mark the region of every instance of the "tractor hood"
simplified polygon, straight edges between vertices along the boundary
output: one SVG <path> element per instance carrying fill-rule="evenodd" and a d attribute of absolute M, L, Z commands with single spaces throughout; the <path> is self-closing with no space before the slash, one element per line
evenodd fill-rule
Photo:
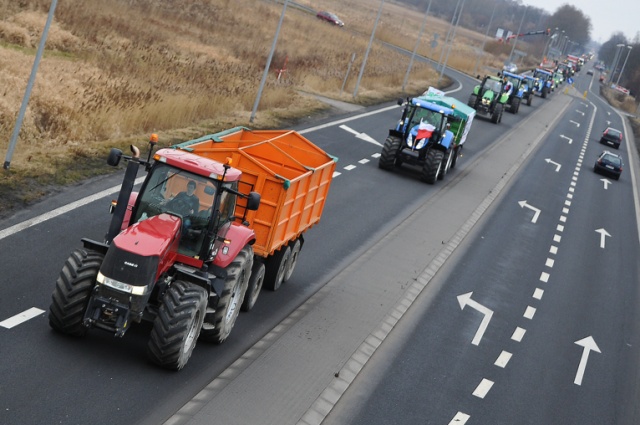
<path fill-rule="evenodd" d="M 153 256 L 162 257 L 172 245 L 176 244 L 179 240 L 181 225 L 181 218 L 168 214 L 161 214 L 141 221 L 132 225 L 114 238 L 113 242 L 118 248 L 143 256 Z"/>

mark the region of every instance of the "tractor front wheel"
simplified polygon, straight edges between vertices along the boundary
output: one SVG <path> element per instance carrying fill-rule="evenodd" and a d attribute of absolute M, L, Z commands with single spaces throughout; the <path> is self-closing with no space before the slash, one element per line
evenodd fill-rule
<path fill-rule="evenodd" d="M 211 306 L 215 311 L 208 313 L 203 324 L 199 339 L 219 344 L 226 340 L 231 332 L 240 311 L 246 293 L 254 259 L 253 249 L 250 245 L 246 245 L 239 253 L 230 265 L 226 269 L 226 277 L 224 283 L 224 287 L 220 296 L 217 306 Z"/>
<path fill-rule="evenodd" d="M 520 102 L 521 104 L 521 99 L 516 97 L 512 101 L 511 107 L 510 111 L 514 114 L 517 114 L 519 110 Z"/>
<path fill-rule="evenodd" d="M 75 249 L 66 261 L 61 271 L 52 295 L 49 316 L 49 324 L 55 330 L 67 334 L 80 337 L 86 335 L 87 329 L 83 324 L 83 319 L 92 290 L 96 282 L 96 278 L 104 258 L 102 253 L 88 249 Z"/>
<path fill-rule="evenodd" d="M 396 158 L 401 145 L 401 139 L 395 136 L 388 136 L 384 143 L 379 161 L 379 168 L 386 170 L 392 170 L 396 164 Z"/>
<path fill-rule="evenodd" d="M 191 356 L 196 344 L 206 312 L 207 302 L 207 293 L 205 289 L 190 283 L 182 281 L 175 281 L 166 291 L 154 322 L 147 348 L 148 356 L 152 362 L 167 369 L 180 370 L 185 366 Z"/>
<path fill-rule="evenodd" d="M 475 109 L 477 99 L 477 95 L 473 94 L 471 94 L 468 101 L 468 106 Z"/>
<path fill-rule="evenodd" d="M 503 111 L 503 104 L 497 104 L 495 107 L 491 117 L 491 121 L 496 124 L 497 124 L 502 121 L 501 120 Z"/>
<path fill-rule="evenodd" d="M 427 154 L 423 167 L 421 176 L 421 180 L 429 184 L 434 184 L 436 181 L 443 165 L 444 152 L 434 149 L 430 149 Z"/>

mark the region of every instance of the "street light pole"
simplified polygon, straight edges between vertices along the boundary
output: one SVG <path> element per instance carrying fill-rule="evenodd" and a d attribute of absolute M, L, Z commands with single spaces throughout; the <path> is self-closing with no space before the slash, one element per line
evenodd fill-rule
<path fill-rule="evenodd" d="M 629 56 L 632 46 L 628 45 L 630 46 L 626 46 L 628 49 L 627 55 L 623 64 L 620 72 L 617 79 L 616 84 L 617 85 L 619 85 L 620 79 L 623 72 Z"/>
<path fill-rule="evenodd" d="M 452 47 L 453 41 L 455 37 L 457 28 L 458 28 L 460 19 L 462 15 L 463 8 L 466 0 L 462 0 L 458 16 L 455 25 L 453 29 L 452 34 L 446 56 L 441 69 L 439 77 L 437 81 L 439 83 L 443 77 L 444 71 L 448 62 L 449 55 Z"/>
<path fill-rule="evenodd" d="M 521 32 L 521 30 L 524 20 L 528 7 L 525 7 L 524 13 L 523 13 L 519 27 L 510 53 L 509 60 L 510 63 L 513 62 L 512 57 L 519 37 L 518 36 Z"/>
<path fill-rule="evenodd" d="M 615 74 L 615 70 L 616 70 L 619 59 L 621 48 L 621 47 L 626 46 L 622 43 L 616 45 L 617 48 L 611 72 L 611 74 L 609 77 L 609 83 L 613 83 L 613 78 Z"/>
<path fill-rule="evenodd" d="M 353 98 L 356 99 L 360 84 L 364 71 L 368 57 L 374 38 L 375 33 L 382 11 L 385 0 L 382 0 L 380 4 L 377 16 L 372 32 L 369 43 L 362 62 L 359 74 L 353 94 Z"/>
<path fill-rule="evenodd" d="M 421 28 L 414 47 L 410 61 L 403 83 L 401 90 L 404 92 L 409 76 L 417 51 L 419 45 L 424 31 L 431 6 L 433 0 L 430 0 Z"/>
<path fill-rule="evenodd" d="M 486 44 L 486 42 L 490 29 L 498 4 L 497 2 L 494 6 L 492 14 L 490 18 L 490 20 L 487 26 L 487 28 L 480 52 L 478 54 L 472 75 L 476 75 L 477 69 L 481 55 L 484 55 L 484 51 Z"/>

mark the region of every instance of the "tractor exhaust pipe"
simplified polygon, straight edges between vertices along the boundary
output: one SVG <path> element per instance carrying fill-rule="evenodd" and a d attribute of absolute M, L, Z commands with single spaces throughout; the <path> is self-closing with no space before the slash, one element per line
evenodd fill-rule
<path fill-rule="evenodd" d="M 139 149 L 131 144 L 131 148 L 133 156 L 124 158 L 129 160 L 123 180 L 108 232 L 105 236 L 105 243 L 110 244 L 115 237 L 119 234 L 127 208 L 131 193 L 132 193 L 140 163 L 139 159 L 140 155 Z M 122 152 L 117 149 L 112 149 L 108 161 L 109 165 L 117 165 L 121 157 L 123 157 Z"/>

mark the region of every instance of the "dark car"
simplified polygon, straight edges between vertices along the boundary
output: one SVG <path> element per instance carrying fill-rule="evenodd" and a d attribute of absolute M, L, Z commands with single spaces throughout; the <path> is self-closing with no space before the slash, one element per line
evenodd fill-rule
<path fill-rule="evenodd" d="M 609 127 L 604 131 L 600 141 L 601 144 L 610 144 L 617 149 L 619 149 L 621 143 L 623 138 L 622 132 L 618 130 L 611 127 Z"/>
<path fill-rule="evenodd" d="M 325 11 L 319 11 L 316 16 L 318 18 L 331 23 L 340 27 L 344 27 L 344 22 L 341 20 L 333 13 Z"/>
<path fill-rule="evenodd" d="M 621 156 L 617 154 L 607 151 L 603 151 L 600 155 L 596 161 L 594 165 L 594 172 L 600 174 L 612 176 L 615 180 L 619 180 L 623 167 L 623 162 Z"/>

